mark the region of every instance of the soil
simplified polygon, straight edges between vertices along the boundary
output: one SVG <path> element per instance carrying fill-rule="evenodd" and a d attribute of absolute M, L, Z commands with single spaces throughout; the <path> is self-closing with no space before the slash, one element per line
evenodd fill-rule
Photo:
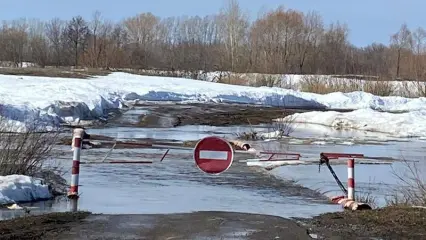
<path fill-rule="evenodd" d="M 95 76 L 103 76 L 108 75 L 112 71 L 94 69 L 86 70 L 72 70 L 68 68 L 42 68 L 31 67 L 27 68 L 0 68 L 0 74 L 7 75 L 13 75 L 24 76 L 23 79 L 26 76 L 49 77 L 72 78 L 86 79 Z"/>
<path fill-rule="evenodd" d="M 389 207 L 385 208 L 366 211 L 356 211 L 354 212 L 348 211 L 324 214 L 311 219 L 300 220 L 310 226 L 310 232 L 315 233 L 319 233 L 323 239 L 374 239 L 426 239 L 426 209 L 422 208 L 404 207 Z"/>
<path fill-rule="evenodd" d="M 306 240 L 311 239 L 305 228 L 298 225 L 292 220 L 272 216 L 242 213 L 222 212 L 195 212 L 193 213 L 158 215 L 89 215 L 85 213 L 77 213 L 49 214 L 0 222 L 1 239 L 59 239 L 63 240 L 72 239 L 136 239 L 163 240 L 167 239 L 182 240 L 211 239 L 295 239 Z"/>
<path fill-rule="evenodd" d="M 382 209 L 359 211 L 349 211 L 325 214 L 309 219 L 287 219 L 274 216 L 244 213 L 224 212 L 214 212 L 210 211 L 176 214 L 144 214 L 122 215 L 101 215 L 84 212 L 72 213 L 55 213 L 18 218 L 12 220 L 0 221 L 0 240 L 13 239 L 148 239 L 174 239 L 178 240 L 215 239 L 310 239 L 314 238 L 319 239 L 345 240 L 354 239 L 426 239 L 426 209 L 402 207 L 388 207 Z"/>
<path fill-rule="evenodd" d="M 13 219 L 12 220 L 0 221 L 0 240 L 14 240 L 23 239 L 21 240 L 55 239 L 53 236 L 57 235 L 64 231 L 71 230 L 71 224 L 75 225 L 79 223 L 83 219 L 90 215 L 86 212 L 79 212 L 77 213 L 54 213 L 42 215 L 38 215 Z"/>
<path fill-rule="evenodd" d="M 137 125 L 141 127 L 174 127 L 188 125 L 201 125 L 220 126 L 243 125 L 254 125 L 266 123 L 271 123 L 271 119 L 281 118 L 294 113 L 308 111 L 308 109 L 292 109 L 281 107 L 265 107 L 256 105 L 236 104 L 220 104 L 202 103 L 186 104 L 174 103 L 172 104 L 162 104 L 160 107 L 153 109 L 151 113 L 142 117 Z M 144 107 L 148 106 L 141 103 L 134 106 L 135 107 Z M 310 110 L 325 110 L 323 109 L 309 109 Z"/>

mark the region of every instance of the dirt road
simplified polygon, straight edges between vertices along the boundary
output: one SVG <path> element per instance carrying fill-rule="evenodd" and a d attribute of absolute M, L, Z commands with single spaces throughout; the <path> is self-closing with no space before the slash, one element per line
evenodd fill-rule
<path fill-rule="evenodd" d="M 89 239 L 127 239 L 168 240 L 227 239 L 237 240 L 242 239 L 257 239 L 261 240 L 268 239 L 289 239 L 300 240 L 311 239 L 305 228 L 300 226 L 293 221 L 278 217 L 253 214 L 222 212 L 194 212 L 196 213 L 160 215 L 91 215 L 84 213 L 75 214 L 57 213 L 39 216 L 35 216 L 0 222 L 0 239 L 56 239 L 67 240 L 76 239 L 80 240 Z"/>
<path fill-rule="evenodd" d="M 283 239 L 300 240 L 316 238 L 321 239 L 349 240 L 354 239 L 426 239 L 426 209 L 401 207 L 390 207 L 388 208 L 369 211 L 331 213 L 325 214 L 309 219 L 291 220 L 273 216 L 243 213 L 221 212 L 199 212 L 179 214 L 131 215 L 92 215 L 88 213 L 57 213 L 19 218 L 0 222 L 0 240 L 61 239 L 59 240 L 119 239 L 180 240 L 217 239 L 250 240 Z"/>

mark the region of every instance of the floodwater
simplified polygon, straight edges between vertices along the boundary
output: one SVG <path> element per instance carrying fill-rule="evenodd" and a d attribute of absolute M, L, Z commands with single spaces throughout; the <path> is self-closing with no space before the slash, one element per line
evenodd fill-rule
<path fill-rule="evenodd" d="M 190 150 L 171 150 L 170 155 L 162 162 L 158 162 L 164 150 L 130 149 L 113 151 L 109 159 L 124 160 L 128 159 L 137 160 L 147 159 L 154 160 L 154 164 L 142 165 L 81 165 L 80 170 L 80 199 L 78 205 L 80 210 L 86 210 L 96 213 L 112 214 L 175 213 L 198 211 L 228 211 L 267 214 L 285 217 L 309 217 L 331 211 L 341 211 L 341 206 L 329 204 L 308 194 L 297 194 L 285 189 L 272 189 L 267 186 L 253 185 L 249 183 L 247 174 L 240 174 L 209 176 L 199 171 L 194 164 Z M 268 151 L 287 151 L 301 153 L 303 157 L 318 158 L 321 152 L 361 153 L 369 156 L 403 158 L 418 161 L 421 168 L 426 165 L 426 152 L 425 141 L 410 139 L 391 139 L 382 134 L 354 131 L 338 131 L 320 126 L 299 125 L 292 134 L 293 137 L 278 141 L 265 141 L 253 143 L 256 149 Z M 90 129 L 88 134 L 101 134 L 120 139 L 151 138 L 183 141 L 194 140 L 213 135 L 230 138 L 236 137 L 234 133 L 251 130 L 250 126 L 219 127 L 207 126 L 185 126 L 174 128 L 150 128 L 118 127 Z M 362 194 L 368 193 L 376 197 L 379 205 L 383 205 L 392 188 L 398 184 L 392 173 L 392 168 L 398 170 L 404 169 L 404 165 L 400 163 L 389 165 L 357 165 L 355 171 L 356 190 Z M 305 187 L 322 192 L 329 196 L 342 195 L 328 170 L 324 166 L 319 173 L 317 164 L 310 166 L 285 166 L 277 168 L 267 173 L 285 180 L 293 180 Z M 58 200 L 32 204 L 32 212 L 65 211 L 69 210 L 69 202 L 62 200 Z M 100 161 L 109 149 L 91 149 L 82 151 L 81 161 Z M 69 171 L 71 167 L 72 153 L 69 146 L 58 147 L 63 154 L 55 161 Z M 0 220 L 23 215 L 22 211 L 0 211 Z M 341 181 L 345 183 L 347 171 L 346 166 L 333 166 Z M 254 126 L 255 131 L 267 131 L 266 126 Z M 145 154 L 158 154 L 155 158 Z"/>
<path fill-rule="evenodd" d="M 403 160 L 414 161 L 418 169 L 426 169 L 426 141 L 419 139 L 410 139 L 392 138 L 386 134 L 351 130 L 338 131 L 324 126 L 299 124 L 289 138 L 278 141 L 269 141 L 251 142 L 257 150 L 280 152 L 291 152 L 300 153 L 304 159 L 319 159 L 320 152 L 359 153 L 369 157 L 388 157 Z M 149 138 L 170 139 L 183 141 L 190 140 L 196 140 L 207 136 L 214 135 L 229 138 L 235 138 L 235 133 L 253 130 L 263 132 L 270 130 L 265 126 L 238 126 L 226 127 L 204 126 L 185 126 L 176 128 L 148 129 L 127 128 L 101 129 L 92 130 L 95 134 L 102 134 L 121 139 L 133 138 Z M 356 195 L 364 197 L 369 196 L 373 197 L 378 206 L 386 205 L 386 200 L 392 198 L 395 188 L 401 184 L 396 176 L 407 176 L 407 163 L 396 162 L 390 165 L 357 165 L 355 169 Z M 285 166 L 274 169 L 269 173 L 284 179 L 293 180 L 305 187 L 319 191 L 330 197 L 344 195 L 326 167 L 322 166 L 320 170 L 318 165 L 302 166 Z M 347 167 L 343 165 L 332 166 L 342 182 L 346 185 L 347 179 Z"/>

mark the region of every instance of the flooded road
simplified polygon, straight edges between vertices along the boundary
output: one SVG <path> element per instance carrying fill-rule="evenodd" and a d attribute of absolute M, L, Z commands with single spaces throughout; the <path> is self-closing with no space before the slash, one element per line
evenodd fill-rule
<path fill-rule="evenodd" d="M 159 161 L 164 150 L 140 149 L 115 149 L 109 157 L 110 160 L 154 160 L 153 164 L 139 165 L 82 165 L 80 169 L 80 192 L 79 209 L 103 214 L 159 214 L 184 213 L 198 211 L 227 211 L 273 215 L 283 217 L 311 217 L 322 213 L 342 210 L 340 206 L 329 204 L 326 196 L 342 195 L 330 174 L 324 167 L 318 172 L 318 165 L 306 166 L 283 166 L 267 172 L 262 169 L 250 167 L 238 162 L 243 156 L 238 156 L 233 165 L 226 173 L 216 176 L 210 176 L 199 171 L 194 164 L 191 151 L 179 150 L 171 150 L 169 155 L 163 162 Z M 390 139 L 386 135 L 367 132 L 333 130 L 323 126 L 299 125 L 289 138 L 279 140 L 251 142 L 257 150 L 282 152 L 287 151 L 300 153 L 304 158 L 318 159 L 321 152 L 361 153 L 369 156 L 403 158 L 417 161 L 424 166 L 426 153 L 425 141 L 417 139 Z M 235 138 L 235 133 L 253 130 L 263 132 L 269 130 L 267 125 L 217 126 L 190 125 L 175 127 L 144 128 L 125 125 L 140 121 L 140 116 L 147 113 L 147 109 L 136 109 L 124 114 L 108 127 L 88 129 L 89 134 L 105 135 L 120 140 L 131 140 L 144 138 L 179 141 L 197 140 L 212 135 L 229 138 Z M 378 198 L 379 204 L 384 204 L 389 190 L 396 182 L 392 175 L 392 168 L 402 169 L 401 162 L 390 165 L 357 165 L 355 172 L 357 192 L 369 192 Z M 61 200 L 33 204 L 35 208 L 33 212 L 65 211 L 69 209 L 68 202 Z M 53 161 L 69 171 L 71 170 L 72 156 L 70 146 L 59 146 L 55 149 L 62 154 Z M 81 157 L 81 161 L 100 161 L 110 149 L 83 149 Z M 334 169 L 345 184 L 347 171 L 346 166 L 335 166 Z M 0 211 L 0 218 L 11 218 L 24 214 L 18 211 Z M 70 179 L 70 172 L 64 178 Z M 116 126 L 121 121 L 124 126 Z"/>

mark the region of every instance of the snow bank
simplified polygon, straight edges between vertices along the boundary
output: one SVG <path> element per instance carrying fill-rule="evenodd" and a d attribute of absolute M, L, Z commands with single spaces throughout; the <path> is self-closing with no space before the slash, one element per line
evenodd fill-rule
<path fill-rule="evenodd" d="M 350 112 L 342 113 L 333 111 L 325 112 L 320 112 L 316 111 L 303 113 L 298 113 L 293 115 L 295 118 L 295 122 L 301 123 L 318 124 L 328 126 L 339 129 L 353 129 L 367 131 L 387 133 L 395 137 L 426 137 L 426 111 L 424 110 L 395 114 L 394 113 L 378 112 L 371 109 L 362 109 Z M 279 121 L 283 119 L 276 119 Z"/>
<path fill-rule="evenodd" d="M 0 75 L 0 114 L 11 120 L 22 122 L 29 119 L 40 119 L 47 123 L 56 124 L 66 122 L 70 123 L 82 120 L 90 120 L 106 117 L 108 110 L 122 108 L 126 101 L 140 100 L 151 101 L 202 101 L 235 103 L 258 104 L 274 106 L 318 108 L 363 109 L 370 109 L 388 111 L 403 111 L 426 110 L 426 98 L 411 99 L 399 97 L 379 97 L 364 92 L 342 93 L 335 93 L 324 95 L 314 94 L 279 88 L 237 86 L 224 84 L 179 78 L 153 77 L 121 73 L 113 73 L 107 76 L 101 76 L 91 79 L 80 79 L 58 78 L 23 76 Z"/>
<path fill-rule="evenodd" d="M 20 175 L 10 175 L 8 176 L 0 176 L 0 205 L 10 204 L 22 202 L 30 202 L 40 200 L 49 199 L 52 197 L 47 185 L 43 184 L 41 180 L 33 178 L 28 176 Z"/>

